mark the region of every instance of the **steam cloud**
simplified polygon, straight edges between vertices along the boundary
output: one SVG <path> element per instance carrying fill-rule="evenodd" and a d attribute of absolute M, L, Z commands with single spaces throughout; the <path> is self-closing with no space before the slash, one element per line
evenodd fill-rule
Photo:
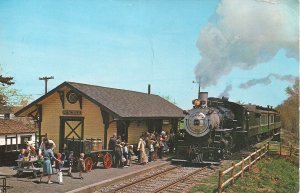
<path fill-rule="evenodd" d="M 231 85 L 227 85 L 225 89 L 221 94 L 220 92 L 219 98 L 224 97 L 229 97 L 229 91 L 233 90 L 232 89 L 232 85 L 230 84 Z"/>
<path fill-rule="evenodd" d="M 287 57 L 294 58 L 299 61 L 298 50 L 298 39 L 299 35 L 298 28 L 298 0 L 242 0 L 222 0 L 218 6 L 215 14 L 210 20 L 208 24 L 201 30 L 197 44 L 202 58 L 195 68 L 196 79 L 201 82 L 201 86 L 205 87 L 216 84 L 220 77 L 230 73 L 233 68 L 250 69 L 261 63 L 269 61 L 275 56 L 280 49 L 284 49 Z"/>
<path fill-rule="evenodd" d="M 272 77 L 279 80 L 286 81 L 291 82 L 289 83 L 294 83 L 295 81 L 298 77 L 291 75 L 280 75 L 271 73 L 266 77 L 258 79 L 253 79 L 239 85 L 239 88 L 246 89 L 247 89 L 258 84 L 262 84 L 266 85 L 271 83 L 272 81 L 271 79 Z"/>

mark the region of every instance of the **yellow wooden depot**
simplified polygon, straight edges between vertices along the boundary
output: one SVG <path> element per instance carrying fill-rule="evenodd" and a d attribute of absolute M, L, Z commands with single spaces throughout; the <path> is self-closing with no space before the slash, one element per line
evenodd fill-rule
<path fill-rule="evenodd" d="M 105 148 L 106 148 L 110 137 L 115 133 L 122 136 L 129 144 L 133 144 L 137 143 L 141 134 L 146 131 L 150 130 L 160 132 L 163 130 L 170 132 L 171 129 L 177 129 L 178 121 L 183 118 L 182 110 L 173 104 L 158 96 L 148 93 L 144 93 L 133 91 L 110 88 L 71 82 L 63 82 L 63 83 L 22 109 L 17 112 L 15 116 L 30 116 L 34 118 L 36 122 L 39 142 L 43 135 L 47 134 L 47 137 L 53 140 L 61 152 L 64 147 L 64 139 L 86 139 L 90 138 L 101 139 Z"/>

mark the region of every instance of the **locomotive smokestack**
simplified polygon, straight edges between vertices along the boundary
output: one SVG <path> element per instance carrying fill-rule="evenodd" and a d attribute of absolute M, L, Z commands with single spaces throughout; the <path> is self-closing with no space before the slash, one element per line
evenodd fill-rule
<path fill-rule="evenodd" d="M 208 92 L 199 92 L 199 96 L 200 104 L 202 108 L 207 108 L 208 96 Z"/>
<path fill-rule="evenodd" d="M 200 82 L 199 83 L 198 94 L 198 98 L 199 100 L 201 95 L 200 88 Z"/>
<path fill-rule="evenodd" d="M 151 84 L 148 84 L 148 94 L 151 94 Z"/>

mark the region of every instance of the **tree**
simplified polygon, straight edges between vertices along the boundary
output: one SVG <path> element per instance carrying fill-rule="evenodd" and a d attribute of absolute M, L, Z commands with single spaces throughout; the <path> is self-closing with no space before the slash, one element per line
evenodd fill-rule
<path fill-rule="evenodd" d="M 31 97 L 32 96 L 28 96 L 28 97 L 21 94 L 20 91 L 17 90 L 13 88 L 10 86 L 16 83 L 13 81 L 13 77 L 9 76 L 5 76 L 0 74 L 0 102 L 0 106 L 7 106 L 24 105 Z M 0 73 L 3 71 L 0 65 Z"/>
<path fill-rule="evenodd" d="M 297 79 L 294 84 L 290 87 L 287 87 L 286 90 L 288 97 L 283 103 L 276 108 L 276 109 L 280 111 L 282 126 L 282 131 L 290 135 L 290 139 L 286 139 L 286 140 L 291 141 L 298 143 L 299 137 L 299 79 Z"/>
<path fill-rule="evenodd" d="M 13 79 L 13 77 L 7 77 L 0 75 L 0 83 L 2 83 L 2 86 L 9 85 L 10 85 L 14 84 Z"/>

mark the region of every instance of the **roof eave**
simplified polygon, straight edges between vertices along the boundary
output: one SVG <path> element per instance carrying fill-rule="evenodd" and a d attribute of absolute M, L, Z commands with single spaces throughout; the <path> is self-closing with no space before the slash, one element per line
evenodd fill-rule
<path fill-rule="evenodd" d="M 23 113 L 29 109 L 33 107 L 35 106 L 33 105 L 37 105 L 37 104 L 45 99 L 56 92 L 59 89 L 68 84 L 66 83 L 68 82 L 63 82 L 63 83 L 59 85 L 55 88 L 53 89 L 49 92 L 37 99 L 28 105 L 21 109 L 15 113 L 15 116 L 22 116 L 22 113 Z M 24 115 L 23 116 L 27 116 L 25 115 Z"/>
<path fill-rule="evenodd" d="M 183 116 L 181 117 L 177 117 L 163 116 L 159 116 L 155 117 L 157 116 L 149 117 L 145 117 L 147 116 L 141 117 L 137 117 L 133 116 L 131 117 L 121 117 L 122 120 L 126 120 L 139 119 L 181 119 L 185 118 Z"/>

